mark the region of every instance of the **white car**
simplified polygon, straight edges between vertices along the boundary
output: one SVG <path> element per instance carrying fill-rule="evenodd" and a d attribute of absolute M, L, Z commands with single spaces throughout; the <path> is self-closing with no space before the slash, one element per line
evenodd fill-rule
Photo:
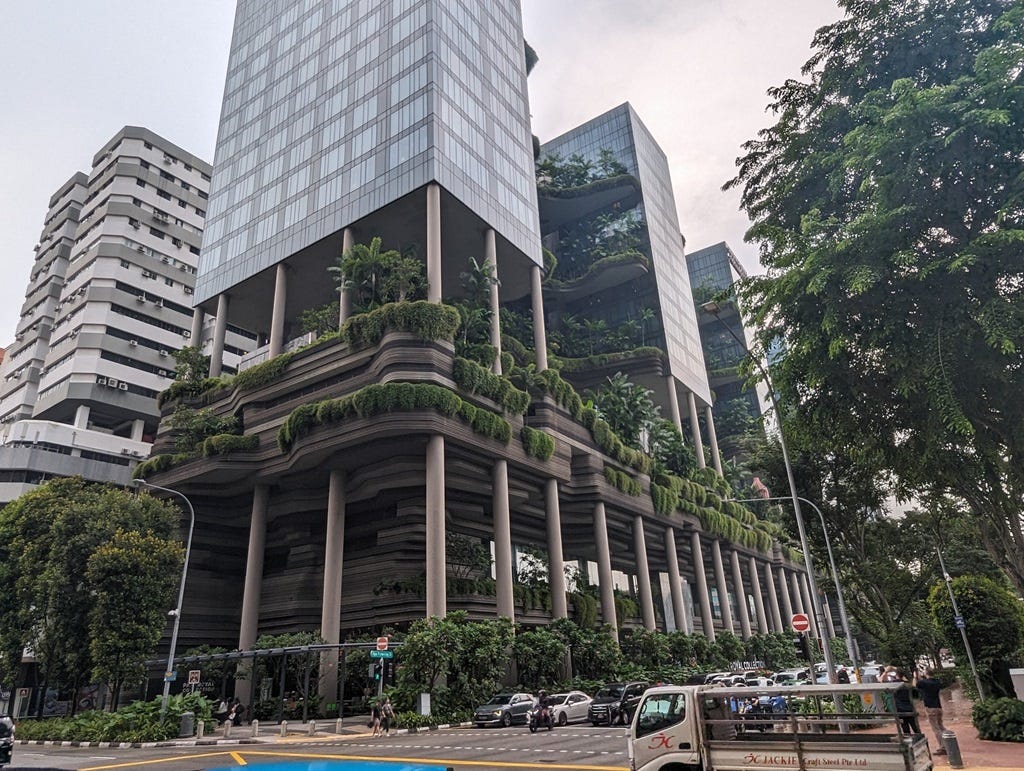
<path fill-rule="evenodd" d="M 552 718 L 557 725 L 563 726 L 570 722 L 587 720 L 589 707 L 592 701 L 591 697 L 580 691 L 572 691 L 564 693 L 558 693 L 550 695 Z"/>

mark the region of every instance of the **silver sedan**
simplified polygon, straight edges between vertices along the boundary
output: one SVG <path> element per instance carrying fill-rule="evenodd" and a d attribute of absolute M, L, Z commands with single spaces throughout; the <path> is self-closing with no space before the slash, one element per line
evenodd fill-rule
<path fill-rule="evenodd" d="M 592 698 L 581 691 L 571 691 L 563 693 L 558 693 L 550 695 L 552 716 L 557 725 L 563 726 L 570 722 L 588 720 L 588 711 Z"/>

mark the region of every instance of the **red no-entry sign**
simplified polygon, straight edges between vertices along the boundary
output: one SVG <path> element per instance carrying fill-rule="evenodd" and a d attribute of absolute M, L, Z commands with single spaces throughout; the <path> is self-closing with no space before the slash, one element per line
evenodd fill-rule
<path fill-rule="evenodd" d="M 808 616 L 803 613 L 796 613 L 792 615 L 791 626 L 794 631 L 802 633 L 808 631 L 810 628 L 810 621 Z"/>
<path fill-rule="evenodd" d="M 376 649 L 380 651 L 388 650 L 389 642 L 389 638 L 386 636 L 382 636 L 377 638 L 376 645 Z"/>

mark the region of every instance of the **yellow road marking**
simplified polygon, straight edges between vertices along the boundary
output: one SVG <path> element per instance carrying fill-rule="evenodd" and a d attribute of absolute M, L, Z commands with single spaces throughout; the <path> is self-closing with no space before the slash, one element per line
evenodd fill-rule
<path fill-rule="evenodd" d="M 234 751 L 230 753 L 232 758 L 236 761 L 238 765 L 243 766 L 247 765 L 247 762 L 243 758 L 240 753 Z"/>
<path fill-rule="evenodd" d="M 483 761 L 452 759 L 402 757 L 370 756 L 331 754 L 255 751 L 245 750 L 243 754 L 271 757 L 282 757 L 312 759 L 358 760 L 362 761 L 473 767 L 488 768 L 533 769 L 539 768 L 552 769 L 564 769 L 568 771 L 625 771 L 626 766 L 567 764 L 540 763 L 499 761 Z"/>
<path fill-rule="evenodd" d="M 147 760 L 137 760 L 132 762 L 88 767 L 84 767 L 78 771 L 104 771 L 107 769 L 115 769 L 179 761 L 185 758 L 191 759 L 195 758 L 218 757 L 233 754 L 225 751 L 217 752 L 190 755 L 177 755 L 170 757 Z"/>

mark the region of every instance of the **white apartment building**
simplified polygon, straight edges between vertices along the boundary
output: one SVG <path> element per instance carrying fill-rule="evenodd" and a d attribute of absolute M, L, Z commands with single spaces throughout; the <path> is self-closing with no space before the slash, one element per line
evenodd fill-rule
<path fill-rule="evenodd" d="M 193 294 L 209 191 L 210 165 L 145 128 L 124 127 L 94 156 L 90 174 L 76 173 L 51 196 L 15 335 L 0 369 L 0 505 L 50 477 L 80 475 L 91 480 L 127 483 L 133 464 L 147 456 L 160 417 L 155 398 L 175 377 L 174 351 L 192 344 Z M 253 347 L 255 336 L 230 328 L 224 366 L 230 373 L 241 355 Z"/>

